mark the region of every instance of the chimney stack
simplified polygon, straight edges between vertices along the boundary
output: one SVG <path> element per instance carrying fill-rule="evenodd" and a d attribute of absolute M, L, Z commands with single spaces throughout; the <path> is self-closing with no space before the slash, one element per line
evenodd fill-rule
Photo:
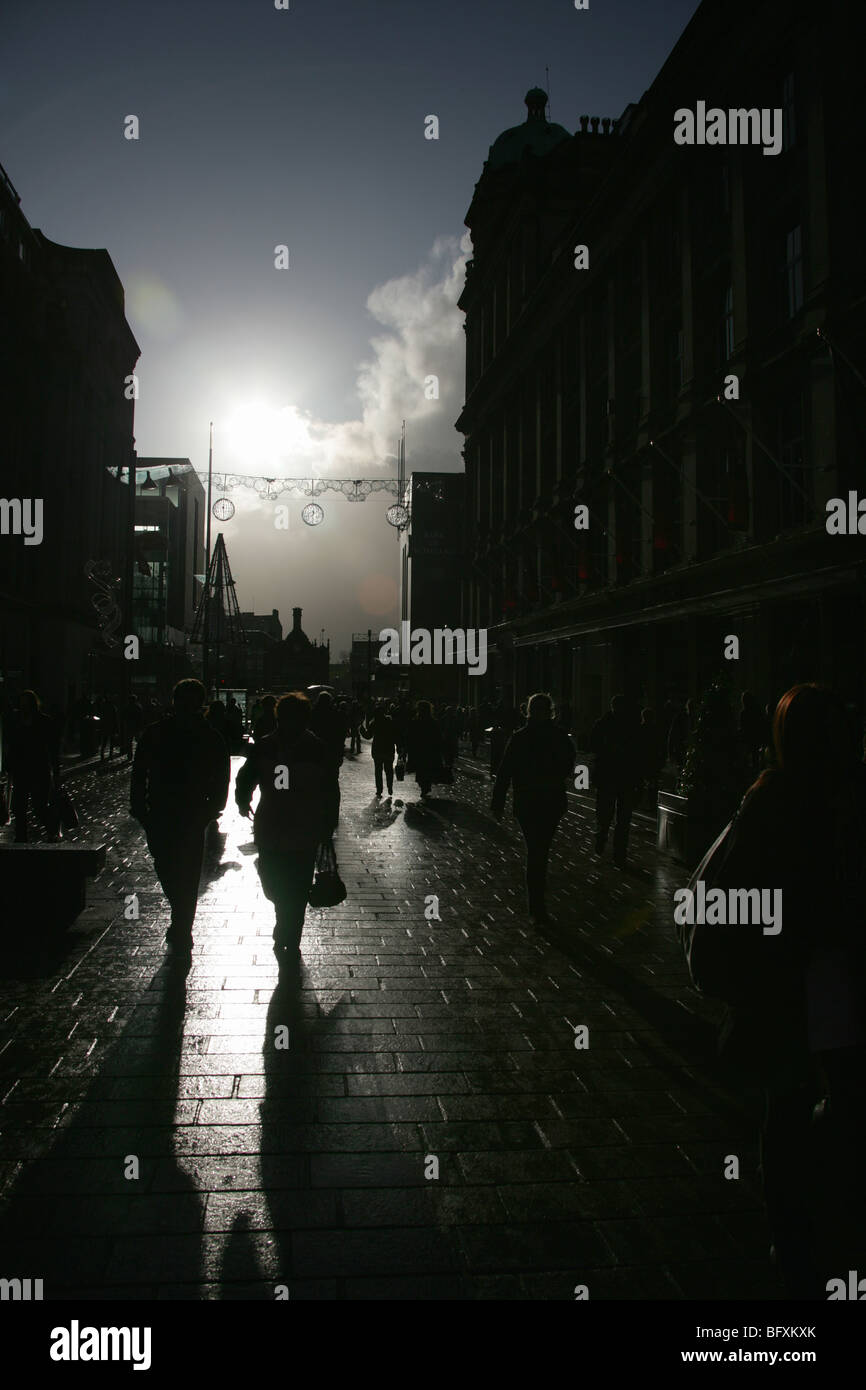
<path fill-rule="evenodd" d="M 292 609 L 293 619 L 293 632 L 301 632 L 301 620 L 302 610 L 299 606 Z"/>

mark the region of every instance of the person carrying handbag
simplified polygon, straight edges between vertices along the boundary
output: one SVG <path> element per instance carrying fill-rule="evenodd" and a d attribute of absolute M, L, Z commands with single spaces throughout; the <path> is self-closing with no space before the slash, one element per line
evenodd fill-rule
<path fill-rule="evenodd" d="M 265 895 L 275 908 L 274 951 L 282 968 L 297 969 L 300 963 L 300 944 L 319 846 L 330 839 L 337 821 L 339 799 L 338 766 L 331 749 L 308 728 L 311 706 L 305 694 L 295 692 L 282 696 L 276 707 L 276 730 L 259 741 L 237 774 L 235 799 L 242 815 L 250 816 L 252 792 L 259 786 L 260 796 L 254 819 L 254 837 L 258 852 L 258 870 Z"/>

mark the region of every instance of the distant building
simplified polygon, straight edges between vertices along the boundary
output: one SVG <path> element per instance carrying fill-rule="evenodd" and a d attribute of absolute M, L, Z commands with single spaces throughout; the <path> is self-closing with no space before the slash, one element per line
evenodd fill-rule
<path fill-rule="evenodd" d="M 205 495 L 202 484 L 188 459 L 138 457 L 135 511 L 135 565 L 133 579 L 133 630 L 140 639 L 140 660 L 133 669 L 134 685 L 156 687 L 148 692 L 165 698 L 180 675 L 189 674 L 187 643 L 201 594 L 204 568 L 204 535 Z"/>
<path fill-rule="evenodd" d="M 88 690 L 120 692 L 128 669 L 121 648 L 128 593 L 132 519 L 126 473 L 133 461 L 134 369 L 141 352 L 125 317 L 124 290 L 107 251 L 61 246 L 30 227 L 11 182 L 0 167 L 0 302 L 4 318 L 0 340 L 0 492 L 10 511 L 10 529 L 0 537 L 0 691 L 11 695 L 33 686 L 48 703 L 66 706 Z M 16 504 L 39 500 L 43 533 L 33 545 L 14 532 Z"/>
<path fill-rule="evenodd" d="M 283 630 L 277 609 L 273 609 L 270 615 L 258 615 L 252 612 L 240 612 L 245 631 L 249 634 L 254 631 L 266 633 L 273 641 L 278 642 L 282 641 L 283 635 Z"/>
<path fill-rule="evenodd" d="M 465 478 L 462 473 L 416 472 L 411 474 L 407 489 L 406 503 L 410 519 L 400 538 L 400 621 L 409 621 L 412 630 L 456 629 L 461 626 L 461 584 L 463 572 Z M 404 667 L 402 675 L 413 697 L 457 701 L 461 669 L 453 664 Z"/>
<path fill-rule="evenodd" d="M 328 683 L 330 652 L 329 644 L 321 645 L 310 640 L 301 627 L 302 608 L 296 607 L 292 608 L 293 625 L 282 641 L 276 642 L 268 649 L 266 656 L 265 683 L 274 693 L 296 689 L 304 690 L 308 685 Z"/>

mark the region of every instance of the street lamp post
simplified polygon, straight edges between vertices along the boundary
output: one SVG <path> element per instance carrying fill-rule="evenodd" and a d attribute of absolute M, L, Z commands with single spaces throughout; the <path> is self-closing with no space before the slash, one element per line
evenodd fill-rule
<path fill-rule="evenodd" d="M 210 640 L 210 606 L 209 575 L 211 556 L 212 475 L 213 451 L 213 422 L 210 422 L 209 433 L 208 480 L 207 497 L 206 544 L 204 591 L 203 653 L 202 674 L 207 698 L 209 698 Z"/>

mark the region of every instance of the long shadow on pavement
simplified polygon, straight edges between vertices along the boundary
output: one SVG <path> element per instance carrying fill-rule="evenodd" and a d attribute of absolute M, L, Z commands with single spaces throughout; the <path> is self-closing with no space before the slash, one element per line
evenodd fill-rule
<path fill-rule="evenodd" d="M 174 1127 L 186 1004 L 185 971 L 169 964 L 156 972 L 148 992 L 119 1039 L 107 1053 L 83 1099 L 73 1103 L 71 1121 L 60 1128 L 53 1144 L 27 1161 L 0 1214 L 0 1242 L 4 1256 L 4 1272 L 43 1278 L 45 1299 L 156 1298 L 167 1284 L 195 1286 L 201 1281 L 201 1240 L 203 1204 L 194 1180 L 178 1165 L 174 1149 Z M 11 1103 L 3 1107 L 13 1128 L 16 1106 Z"/>

